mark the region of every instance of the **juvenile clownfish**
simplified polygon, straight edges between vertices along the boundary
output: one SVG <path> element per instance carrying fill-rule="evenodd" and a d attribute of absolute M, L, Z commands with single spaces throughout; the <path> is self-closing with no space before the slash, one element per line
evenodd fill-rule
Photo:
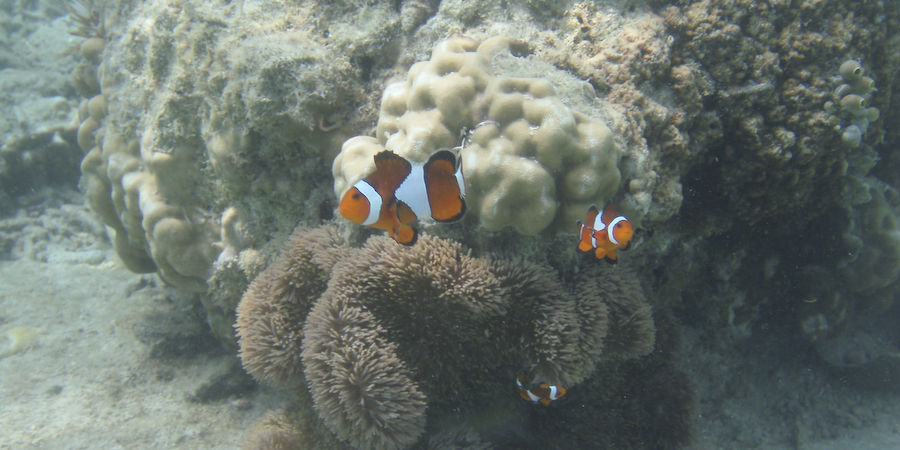
<path fill-rule="evenodd" d="M 558 399 L 565 395 L 566 391 L 564 387 L 553 385 L 549 385 L 543 382 L 537 387 L 526 389 L 523 385 L 526 374 L 522 373 L 517 376 L 517 384 L 520 395 L 524 400 L 539 403 L 545 406 L 549 406 L 550 402 Z"/>
<path fill-rule="evenodd" d="M 584 253 L 593 249 L 597 258 L 612 263 L 617 263 L 616 250 L 629 250 L 634 231 L 632 225 L 624 215 L 618 215 L 614 205 L 608 204 L 601 213 L 594 204 L 589 209 L 585 223 L 577 221 L 578 231 L 581 238 L 577 248 L 578 252 Z"/>
<path fill-rule="evenodd" d="M 462 172 L 461 159 L 453 152 L 445 149 L 437 151 L 424 163 L 412 163 L 389 150 L 382 151 L 374 156 L 376 171 L 359 181 L 344 194 L 339 206 L 339 212 L 345 218 L 355 223 L 386 230 L 391 238 L 404 245 L 413 245 L 417 239 L 417 231 L 408 224 L 420 218 L 429 217 L 439 222 L 452 222 L 460 219 L 466 213 L 465 196 L 465 182 Z"/>

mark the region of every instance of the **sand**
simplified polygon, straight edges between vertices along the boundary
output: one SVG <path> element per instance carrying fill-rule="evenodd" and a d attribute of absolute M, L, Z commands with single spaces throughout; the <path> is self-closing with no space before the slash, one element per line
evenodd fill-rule
<path fill-rule="evenodd" d="M 233 398 L 203 403 L 192 398 L 198 389 L 228 370 L 237 357 L 214 344 L 189 355 L 151 355 L 158 346 L 145 344 L 147 327 L 159 327 L 151 322 L 191 304 L 180 294 L 159 284 L 154 275 L 136 275 L 125 270 L 107 242 L 79 252 L 59 250 L 44 262 L 25 258 L 0 263 L 0 352 L 11 347 L 6 331 L 25 328 L 36 333 L 36 338 L 23 350 L 0 359 L 0 449 L 138 448 L 238 448 L 249 425 L 267 408 L 252 401 L 247 409 Z M 166 329 L 152 328 L 164 334 Z"/>

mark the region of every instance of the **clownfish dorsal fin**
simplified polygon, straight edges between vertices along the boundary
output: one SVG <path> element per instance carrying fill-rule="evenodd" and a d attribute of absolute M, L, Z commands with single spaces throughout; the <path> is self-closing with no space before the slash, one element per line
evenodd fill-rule
<path fill-rule="evenodd" d="M 411 222 L 417 220 L 417 216 L 413 210 L 405 203 L 396 199 L 396 213 L 399 224 L 406 224 Z"/>
<path fill-rule="evenodd" d="M 618 216 L 617 208 L 613 203 L 609 203 L 605 206 L 604 211 L 604 216 L 606 216 L 610 218 L 610 219 Z"/>
<path fill-rule="evenodd" d="M 375 188 L 377 192 L 385 198 L 392 198 L 395 191 L 400 185 L 409 175 L 411 171 L 411 164 L 404 158 L 389 150 L 384 150 L 374 156 L 376 171 L 364 179 Z"/>
<path fill-rule="evenodd" d="M 599 214 L 599 210 L 597 209 L 596 205 L 591 205 L 588 211 L 586 221 L 586 226 L 593 227 L 595 221 Z"/>
<path fill-rule="evenodd" d="M 431 209 L 431 217 L 438 222 L 451 222 L 459 220 L 466 212 L 464 179 L 460 170 L 461 158 L 451 151 L 444 149 L 436 152 L 430 156 L 424 167 L 424 179 L 428 201 Z"/>

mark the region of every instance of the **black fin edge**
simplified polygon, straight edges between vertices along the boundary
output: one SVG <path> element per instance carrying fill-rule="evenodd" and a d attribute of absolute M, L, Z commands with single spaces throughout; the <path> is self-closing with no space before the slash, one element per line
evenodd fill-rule
<path fill-rule="evenodd" d="M 411 227 L 413 231 L 413 237 L 411 241 L 406 243 L 396 241 L 402 245 L 407 246 L 411 246 L 415 245 L 418 239 L 418 231 L 415 227 Z"/>
<path fill-rule="evenodd" d="M 431 218 L 435 221 L 441 223 L 449 223 L 458 221 L 464 216 L 467 211 L 467 206 L 465 201 L 461 196 L 460 199 L 462 206 L 459 213 L 453 217 L 448 219 L 442 220 Z"/>
<path fill-rule="evenodd" d="M 443 160 L 447 161 L 451 163 L 455 171 L 458 169 L 461 163 L 461 157 L 452 151 L 447 149 L 442 149 L 437 151 L 431 155 L 426 163 L 426 166 L 434 161 L 439 160 Z"/>

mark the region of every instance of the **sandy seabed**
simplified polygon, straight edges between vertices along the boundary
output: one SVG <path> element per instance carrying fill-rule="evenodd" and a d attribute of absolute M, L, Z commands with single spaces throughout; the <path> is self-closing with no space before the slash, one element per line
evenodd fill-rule
<path fill-rule="evenodd" d="M 204 403 L 191 400 L 191 394 L 236 357 L 223 351 L 213 351 L 199 357 L 167 359 L 150 357 L 151 347 L 140 342 L 134 331 L 148 318 L 171 309 L 171 290 L 157 286 L 152 276 L 139 276 L 126 271 L 110 252 L 100 264 L 20 260 L 0 262 L 0 333 L 24 326 L 38 334 L 25 350 L 0 359 L 0 449 L 105 449 L 162 448 L 219 449 L 240 448 L 245 432 L 266 408 L 258 403 L 242 404 L 227 400 Z M 3 334 L 3 349 L 9 350 L 12 340 Z"/>

